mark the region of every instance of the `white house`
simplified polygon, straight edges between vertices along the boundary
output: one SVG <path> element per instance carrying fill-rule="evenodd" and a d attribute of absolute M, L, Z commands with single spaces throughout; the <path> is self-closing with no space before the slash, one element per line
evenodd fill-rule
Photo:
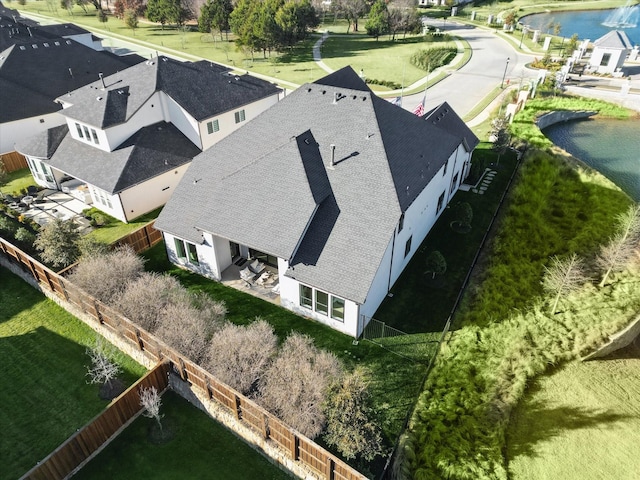
<path fill-rule="evenodd" d="M 57 100 L 64 108 L 60 113 L 66 122 L 62 129 L 56 128 L 35 136 L 17 145 L 17 150 L 27 157 L 31 171 L 37 183 L 44 187 L 66 191 L 120 220 L 126 222 L 162 205 L 167 201 L 194 156 L 206 149 L 278 101 L 280 89 L 268 82 L 247 75 L 237 76 L 225 67 L 205 61 L 195 62 L 182 62 L 164 57 L 156 57 L 109 76 L 102 76 L 91 84 L 61 96 Z"/>
<path fill-rule="evenodd" d="M 589 66 L 590 70 L 602 74 L 613 74 L 618 69 L 622 67 L 626 59 L 633 47 L 625 32 L 618 30 L 613 30 L 608 33 L 594 42 L 594 47 L 589 60 Z"/>
<path fill-rule="evenodd" d="M 61 114 L 62 106 L 54 101 L 57 97 L 79 88 L 97 79 L 100 72 L 107 76 L 144 60 L 136 55 L 120 57 L 104 51 L 97 51 L 73 40 L 59 37 L 48 40 L 36 40 L 29 36 L 16 34 L 11 40 L 21 40 L 0 52 L 0 154 L 14 151 L 14 144 L 38 133 L 42 133 L 51 128 L 65 123 L 65 119 Z M 28 27 L 21 26 L 20 33 Z M 10 30 L 18 27 L 6 27 Z"/>
<path fill-rule="evenodd" d="M 349 66 L 315 82 L 302 86 L 273 107 L 196 158 L 155 223 L 163 232 L 170 261 L 219 281 L 225 271 L 246 259 L 257 259 L 278 276 L 280 305 L 352 336 L 358 337 L 470 170 L 471 153 L 479 141 L 446 102 L 420 118 L 376 96 Z"/>

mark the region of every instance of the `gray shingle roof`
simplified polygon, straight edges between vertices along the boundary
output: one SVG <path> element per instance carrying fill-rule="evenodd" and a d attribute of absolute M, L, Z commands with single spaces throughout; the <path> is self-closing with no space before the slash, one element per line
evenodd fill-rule
<path fill-rule="evenodd" d="M 29 156 L 36 157 L 43 159 L 49 159 L 53 154 L 67 134 L 68 132 L 68 128 L 66 124 L 60 126 L 54 127 L 27 138 L 14 146 L 18 152 L 28 153 Z"/>
<path fill-rule="evenodd" d="M 73 139 L 70 135 L 66 135 L 48 162 L 51 166 L 112 194 L 133 186 L 191 161 L 191 159 L 201 151 L 173 125 L 164 121 L 143 128 L 127 140 L 113 152 L 105 152 L 85 143 Z M 17 151 L 31 156 L 31 151 L 25 150 L 29 146 L 25 141 L 25 149 Z"/>
<path fill-rule="evenodd" d="M 199 121 L 275 94 L 280 90 L 272 83 L 246 75 L 231 75 L 228 68 L 207 61 L 193 62 L 182 62 L 165 57 L 157 57 L 110 76 L 105 76 L 104 83 L 98 80 L 60 99 L 73 104 L 64 110 L 66 116 L 100 128 L 107 128 L 126 121 L 157 91 L 163 91 Z"/>
<path fill-rule="evenodd" d="M 632 49 L 633 47 L 628 37 L 625 32 L 618 30 L 614 30 L 609 32 L 594 42 L 595 46 L 604 48 L 623 49 Z"/>
<path fill-rule="evenodd" d="M 108 74 L 125 69 L 134 63 L 143 60 L 138 56 L 119 57 L 107 52 L 99 52 L 74 41 L 65 39 L 55 39 L 46 42 L 30 43 L 12 46 L 0 53 L 0 123 L 18 120 L 55 112 L 62 109 L 55 99 L 98 78 L 99 71 Z"/>
<path fill-rule="evenodd" d="M 460 143 L 462 139 L 372 94 L 348 66 L 330 79 L 302 86 L 277 104 L 196 158 L 157 221 L 155 227 L 192 241 L 203 241 L 197 228 L 290 260 L 288 275 L 300 281 L 359 303 L 364 302 L 402 212 L 406 210 Z M 306 176 L 301 173 L 301 159 L 306 158 L 307 148 L 311 158 Z M 318 181 L 321 186 L 313 203 L 309 195 L 310 185 Z M 356 89 L 338 86 L 340 77 L 351 87 L 357 78 L 360 83 Z M 462 121 L 457 131 L 472 136 Z M 332 143 L 335 147 L 334 168 L 330 167 Z M 298 235 L 303 224 L 308 226 L 302 237 Z"/>

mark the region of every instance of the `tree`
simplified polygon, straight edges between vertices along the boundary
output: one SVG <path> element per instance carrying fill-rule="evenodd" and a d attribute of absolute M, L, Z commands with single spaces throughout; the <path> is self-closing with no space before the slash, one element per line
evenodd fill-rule
<path fill-rule="evenodd" d="M 551 314 L 555 314 L 557 310 L 557 306 L 560 298 L 578 289 L 587 279 L 584 263 L 574 252 L 569 257 L 562 259 L 555 257 L 551 257 L 551 264 L 549 267 L 545 266 L 542 284 L 545 291 L 555 296 L 551 308 Z"/>
<path fill-rule="evenodd" d="M 276 14 L 276 24 L 280 31 L 278 43 L 282 46 L 290 47 L 299 41 L 305 39 L 308 35 L 309 29 L 316 28 L 319 24 L 319 19 L 314 8 L 308 0 L 289 0 L 279 8 Z"/>
<path fill-rule="evenodd" d="M 493 143 L 492 149 L 499 155 L 495 163 L 498 164 L 501 156 L 506 150 L 510 143 L 511 139 L 509 131 L 509 121 L 505 115 L 500 115 L 491 121 L 491 129 L 488 136 Z"/>
<path fill-rule="evenodd" d="M 90 295 L 108 305 L 113 305 L 116 299 L 121 295 L 128 283 L 140 276 L 143 271 L 144 262 L 129 246 L 117 248 L 102 255 L 98 255 L 82 258 L 69 277 L 70 282 L 83 289 Z"/>
<path fill-rule="evenodd" d="M 129 281 L 121 295 L 115 300 L 115 307 L 129 319 L 150 332 L 154 332 L 158 327 L 162 314 L 168 305 L 178 303 L 187 295 L 186 291 L 175 277 L 152 272 L 143 272 L 140 276 Z"/>
<path fill-rule="evenodd" d="M 267 409 L 293 428 L 312 439 L 322 431 L 325 425 L 326 417 L 322 408 L 329 386 L 341 376 L 342 368 L 338 360 L 333 354 L 317 349 L 310 337 L 297 333 L 292 333 L 285 340 L 278 354 L 260 380 L 258 385 L 259 393 L 258 399 Z"/>
<path fill-rule="evenodd" d="M 255 27 L 260 20 L 260 7 L 261 3 L 250 0 L 238 0 L 234 9 L 229 18 L 230 28 L 236 36 L 236 45 L 241 48 L 245 47 L 252 53 L 261 48 L 262 42 Z"/>
<path fill-rule="evenodd" d="M 358 20 L 368 12 L 368 4 L 363 0 L 335 0 L 336 7 L 337 11 L 342 12 L 348 23 L 347 35 L 352 27 L 354 32 L 358 31 Z"/>
<path fill-rule="evenodd" d="M 132 29 L 135 37 L 135 29 L 138 28 L 139 22 L 138 17 L 135 11 L 131 9 L 126 9 L 124 12 L 124 21 L 126 26 Z"/>
<path fill-rule="evenodd" d="M 469 227 L 473 218 L 473 212 L 472 208 L 470 204 L 466 202 L 460 202 L 455 205 L 454 210 L 454 215 L 456 220 L 460 225 L 465 227 Z"/>
<path fill-rule="evenodd" d="M 395 0 L 388 4 L 388 12 L 389 30 L 392 36 L 392 40 L 395 40 L 395 36 L 398 31 L 403 30 L 406 37 L 407 31 L 415 31 L 417 25 L 419 32 L 422 25 L 416 9 L 415 2 L 412 0 Z"/>
<path fill-rule="evenodd" d="M 379 36 L 389 31 L 389 14 L 385 0 L 376 0 L 376 1 L 371 8 L 365 26 L 368 35 L 372 36 L 378 41 Z"/>
<path fill-rule="evenodd" d="M 7 173 L 5 164 L 0 155 L 0 186 L 4 185 L 7 181 L 8 177 L 8 173 Z"/>
<path fill-rule="evenodd" d="M 513 25 L 516 21 L 516 12 L 512 10 L 511 10 L 507 12 L 506 12 L 503 19 L 505 25 L 509 26 Z"/>
<path fill-rule="evenodd" d="M 228 324 L 214 334 L 208 347 L 208 352 L 205 364 L 207 370 L 219 379 L 245 395 L 251 394 L 277 351 L 278 339 L 272 326 L 258 316 L 254 322 L 246 326 L 240 326 L 233 324 Z"/>
<path fill-rule="evenodd" d="M 78 259 L 80 255 L 80 250 L 78 245 L 80 238 L 80 234 L 78 230 L 77 225 L 70 221 L 66 221 L 56 218 L 41 229 L 34 243 L 34 247 L 38 250 L 43 261 L 57 267 L 65 267 L 70 265 Z"/>
<path fill-rule="evenodd" d="M 578 41 L 579 39 L 578 34 L 574 33 L 570 38 L 567 45 L 566 50 L 566 51 L 569 56 L 573 54 L 574 51 L 578 49 Z"/>
<path fill-rule="evenodd" d="M 381 430 L 373 420 L 373 410 L 363 367 L 358 366 L 354 371 L 343 376 L 340 382 L 336 382 L 330 387 L 324 407 L 327 417 L 327 426 L 324 438 L 328 445 L 335 446 L 342 455 L 348 460 L 359 456 L 368 462 L 383 453 Z"/>
<path fill-rule="evenodd" d="M 103 396 L 109 398 L 113 397 L 112 383 L 117 377 L 121 371 L 120 366 L 110 359 L 111 354 L 110 350 L 107 346 L 107 342 L 101 337 L 97 337 L 93 347 L 87 348 L 86 352 L 89 356 L 91 361 L 91 365 L 87 367 L 87 374 L 90 384 L 98 384 L 107 386 L 111 393 Z"/>
<path fill-rule="evenodd" d="M 99 9 L 96 13 L 97 19 L 98 17 L 99 22 L 104 23 L 108 22 L 108 18 L 105 12 L 101 9 Z"/>
<path fill-rule="evenodd" d="M 161 398 L 155 386 L 152 386 L 147 388 L 143 387 L 139 390 L 140 405 L 144 408 L 143 415 L 146 417 L 156 420 L 158 426 L 162 432 L 161 418 L 164 416 L 160 414 L 161 402 Z"/>
<path fill-rule="evenodd" d="M 600 251 L 596 259 L 597 264 L 604 272 L 599 286 L 603 287 L 611 274 L 612 273 L 621 271 L 628 267 L 634 259 L 634 253 L 640 241 L 640 205 L 632 205 L 627 211 L 617 216 L 617 231 L 607 244 L 601 247 Z"/>
<path fill-rule="evenodd" d="M 182 0 L 148 0 L 147 4 L 146 13 L 147 18 L 151 21 L 156 22 L 161 24 L 163 30 L 166 23 L 173 23 L 179 26 L 183 25 L 191 16 L 191 12 L 183 5 Z"/>
<path fill-rule="evenodd" d="M 436 250 L 431 252 L 426 259 L 426 265 L 427 269 L 425 273 L 432 273 L 432 279 L 435 279 L 436 275 L 441 275 L 445 273 L 447 268 L 446 261 L 444 257 L 440 252 Z"/>
<path fill-rule="evenodd" d="M 198 28 L 201 33 L 211 33 L 214 28 L 220 32 L 220 37 L 222 41 L 222 31 L 228 31 L 230 27 L 229 20 L 231 14 L 233 10 L 233 6 L 231 0 L 209 0 L 201 8 L 198 20 Z"/>

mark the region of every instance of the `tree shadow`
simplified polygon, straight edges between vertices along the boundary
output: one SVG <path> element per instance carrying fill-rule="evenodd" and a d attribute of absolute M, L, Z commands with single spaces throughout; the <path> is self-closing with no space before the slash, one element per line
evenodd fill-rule
<path fill-rule="evenodd" d="M 510 459 L 519 456 L 524 456 L 530 458 L 534 458 L 538 456 L 534 446 L 540 442 L 558 437 L 567 431 L 587 429 L 608 424 L 612 424 L 626 420 L 629 416 L 610 412 L 586 408 L 565 406 L 550 408 L 538 399 L 524 402 L 519 408 L 526 412 L 526 418 L 534 420 L 535 424 L 526 429 L 526 435 L 520 434 L 517 439 L 507 437 L 507 442 Z"/>

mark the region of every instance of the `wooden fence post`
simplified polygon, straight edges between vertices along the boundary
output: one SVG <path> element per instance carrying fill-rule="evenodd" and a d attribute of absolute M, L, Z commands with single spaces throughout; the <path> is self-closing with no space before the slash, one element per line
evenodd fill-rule
<path fill-rule="evenodd" d="M 327 480 L 333 480 L 334 478 L 334 469 L 335 465 L 334 461 L 331 457 L 327 457 L 326 462 L 326 476 Z"/>
<path fill-rule="evenodd" d="M 298 450 L 299 452 L 299 440 L 297 436 L 293 431 L 289 430 L 289 434 L 291 435 L 291 448 L 290 455 L 291 453 L 291 458 L 296 461 L 299 459 Z"/>
<path fill-rule="evenodd" d="M 138 344 L 139 347 L 141 351 L 145 351 L 144 346 L 139 329 L 136 328 L 135 331 L 136 337 Z"/>

